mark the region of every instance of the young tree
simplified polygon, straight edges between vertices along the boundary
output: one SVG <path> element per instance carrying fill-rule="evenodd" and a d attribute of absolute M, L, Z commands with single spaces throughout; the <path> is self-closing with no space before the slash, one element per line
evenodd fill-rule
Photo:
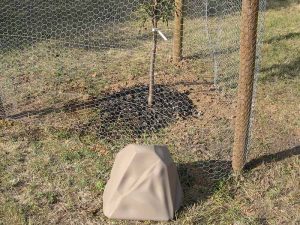
<path fill-rule="evenodd" d="M 142 26 L 144 26 L 147 20 L 150 18 L 152 23 L 153 39 L 152 37 L 153 42 L 152 47 L 151 57 L 149 73 L 149 83 L 148 106 L 152 108 L 154 97 L 154 83 L 155 85 L 154 76 L 156 60 L 157 47 L 158 35 L 158 24 L 160 20 L 164 23 L 168 24 L 168 22 L 172 16 L 173 15 L 174 5 L 175 5 L 174 0 L 152 0 L 150 1 L 142 4 L 140 10 L 140 15 L 142 19 Z"/>

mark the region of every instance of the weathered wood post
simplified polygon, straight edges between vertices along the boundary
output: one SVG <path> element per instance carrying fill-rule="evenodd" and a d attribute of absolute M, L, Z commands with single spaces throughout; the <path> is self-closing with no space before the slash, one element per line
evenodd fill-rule
<path fill-rule="evenodd" d="M 251 116 L 253 92 L 255 69 L 256 53 L 257 31 L 257 27 L 259 7 L 259 0 L 242 0 L 242 18 L 241 29 L 240 52 L 240 63 L 238 87 L 238 96 L 236 113 L 235 128 L 232 162 L 233 171 L 237 174 L 241 173 L 245 163 L 246 159 L 247 147 L 248 143 L 250 120 Z"/>
<path fill-rule="evenodd" d="M 175 0 L 175 12 L 173 38 L 173 58 L 172 56 L 173 61 L 175 64 L 181 61 L 182 57 L 183 39 L 183 32 L 184 6 L 184 0 Z"/>

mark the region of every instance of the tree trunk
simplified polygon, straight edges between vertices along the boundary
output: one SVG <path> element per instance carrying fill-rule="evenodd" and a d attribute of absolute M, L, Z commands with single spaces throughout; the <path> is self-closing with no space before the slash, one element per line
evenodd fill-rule
<path fill-rule="evenodd" d="M 157 45 L 158 34 L 156 29 L 157 29 L 157 17 L 153 18 L 153 43 L 151 57 L 149 75 L 149 88 L 148 105 L 150 107 L 152 107 L 154 98 L 154 76 L 156 59 Z"/>
<path fill-rule="evenodd" d="M 175 15 L 174 22 L 173 41 L 173 61 L 175 64 L 180 62 L 182 58 L 183 40 L 183 21 L 184 15 L 183 17 L 184 5 L 184 0 L 176 0 L 175 3 Z"/>

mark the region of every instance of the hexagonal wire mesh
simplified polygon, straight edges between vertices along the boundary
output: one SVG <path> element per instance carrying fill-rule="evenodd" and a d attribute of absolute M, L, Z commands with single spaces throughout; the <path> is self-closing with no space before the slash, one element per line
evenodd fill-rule
<path fill-rule="evenodd" d="M 184 0 L 183 60 L 175 66 L 172 62 L 172 46 L 174 17 L 167 14 L 158 19 L 157 29 L 167 37 L 166 42 L 153 28 L 150 6 L 153 1 L 139 0 L 75 0 L 53 0 L 49 1 L 39 0 L 30 1 L 6 0 L 0 2 L 0 54 L 1 116 L 9 119 L 75 130 L 82 136 L 93 134 L 100 138 L 104 144 L 113 149 L 117 149 L 131 142 L 146 143 L 166 143 L 176 152 L 188 150 L 191 158 L 199 162 L 198 166 L 213 179 L 217 179 L 227 174 L 231 167 L 230 161 L 233 138 L 233 124 L 238 74 L 241 6 L 242 0 Z M 152 106 L 148 107 L 149 81 L 149 70 L 153 41 L 153 34 L 157 34 L 157 43 L 153 93 L 154 100 Z M 258 41 L 260 47 L 263 25 L 263 12 L 265 8 L 265 0 L 261 0 L 260 5 Z M 166 7 L 161 10 L 169 10 L 173 16 L 175 8 Z M 257 61 L 260 54 L 257 47 Z"/>

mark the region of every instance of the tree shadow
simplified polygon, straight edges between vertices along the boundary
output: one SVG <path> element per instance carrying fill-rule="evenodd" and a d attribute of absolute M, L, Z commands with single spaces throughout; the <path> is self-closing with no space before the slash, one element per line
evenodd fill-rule
<path fill-rule="evenodd" d="M 184 57 L 184 59 L 193 60 L 200 59 L 204 59 L 210 57 L 212 57 L 212 54 L 214 54 L 218 57 L 220 57 L 222 55 L 235 53 L 239 52 L 239 47 L 235 47 L 230 47 L 225 49 L 225 48 L 219 50 L 213 53 L 211 50 L 203 52 L 199 52 L 192 55 L 187 55 L 189 56 Z"/>
<path fill-rule="evenodd" d="M 132 27 L 125 25 L 128 21 L 137 21 L 141 17 L 136 13 L 141 3 L 148 2 L 144 0 L 137 0 L 133 2 L 112 0 L 108 1 L 90 0 L 74 1 L 70 0 L 60 1 L 26 1 L 12 0 L 8 1 L 0 2 L 0 50 L 7 50 L 29 46 L 41 41 L 48 40 L 57 40 L 68 46 L 97 49 L 114 48 L 124 48 L 126 49 L 138 46 L 137 40 L 149 39 L 151 35 L 136 34 L 132 34 Z M 193 0 L 186 3 L 186 17 L 197 18 L 201 18 L 207 16 L 212 17 L 216 17 L 233 13 L 239 11 L 239 7 L 233 2 L 225 0 L 217 1 L 208 1 L 208 12 L 205 14 L 205 5 L 203 1 Z"/>
<path fill-rule="evenodd" d="M 126 27 L 125 23 L 130 20 L 134 20 L 136 16 L 135 14 L 142 0 L 137 1 L 136 4 L 129 4 L 125 2 L 113 0 L 108 2 L 100 2 L 97 0 L 91 0 L 73 1 L 69 0 L 63 1 L 24 1 L 12 0 L 0 3 L 0 49 L 4 51 L 29 46 L 41 41 L 48 40 L 56 40 L 63 43 L 63 45 L 79 47 L 100 49 L 107 48 L 131 48 L 138 44 L 136 41 L 129 41 L 129 33 L 125 31 Z M 137 34 L 137 39 L 148 38 Z"/>
<path fill-rule="evenodd" d="M 288 64 L 276 64 L 271 66 L 267 68 L 264 68 L 260 71 L 267 73 L 266 76 L 262 77 L 261 80 L 264 81 L 272 81 L 274 78 L 283 79 L 287 78 L 292 79 L 300 76 L 300 57 L 299 57 L 295 59 L 295 60 Z"/>
<path fill-rule="evenodd" d="M 94 97 L 86 101 L 71 101 L 60 107 L 50 107 L 38 110 L 32 110 L 21 112 L 17 114 L 7 116 L 6 119 L 17 120 L 29 117 L 36 117 L 40 118 L 50 113 L 73 112 L 85 109 L 95 109 L 98 115 L 96 118 L 92 118 L 86 123 L 77 125 L 75 129 L 83 135 L 92 129 L 98 136 L 108 141 L 113 139 L 130 138 L 138 138 L 143 134 L 156 132 L 179 119 L 184 119 L 190 116 L 197 116 L 198 114 L 195 106 L 189 97 L 187 92 L 180 92 L 173 88 L 163 85 L 155 85 L 154 90 L 154 104 L 150 108 L 147 103 L 148 93 L 148 86 L 141 85 L 122 89 L 122 90 L 110 93 L 104 93 L 99 97 Z"/>
<path fill-rule="evenodd" d="M 278 9 L 286 7 L 288 7 L 293 4 L 299 4 L 300 2 L 299 0 L 275 0 L 271 1 L 268 1 L 268 9 Z"/>
<path fill-rule="evenodd" d="M 290 33 L 283 35 L 276 36 L 269 39 L 265 41 L 265 43 L 270 44 L 274 42 L 280 41 L 282 40 L 286 40 L 300 38 L 300 32 L 294 32 Z"/>
<path fill-rule="evenodd" d="M 219 187 L 222 182 L 228 180 L 232 175 L 231 161 L 219 160 L 210 160 L 206 161 L 199 161 L 187 163 L 179 164 L 178 167 L 178 171 L 184 193 L 184 205 L 190 205 L 199 201 L 203 201 L 209 198 Z M 292 157 L 300 155 L 300 146 L 295 146 L 295 147 L 281 151 L 276 153 L 264 155 L 250 161 L 245 165 L 244 170 L 246 173 L 258 167 L 263 164 L 275 163 Z"/>

